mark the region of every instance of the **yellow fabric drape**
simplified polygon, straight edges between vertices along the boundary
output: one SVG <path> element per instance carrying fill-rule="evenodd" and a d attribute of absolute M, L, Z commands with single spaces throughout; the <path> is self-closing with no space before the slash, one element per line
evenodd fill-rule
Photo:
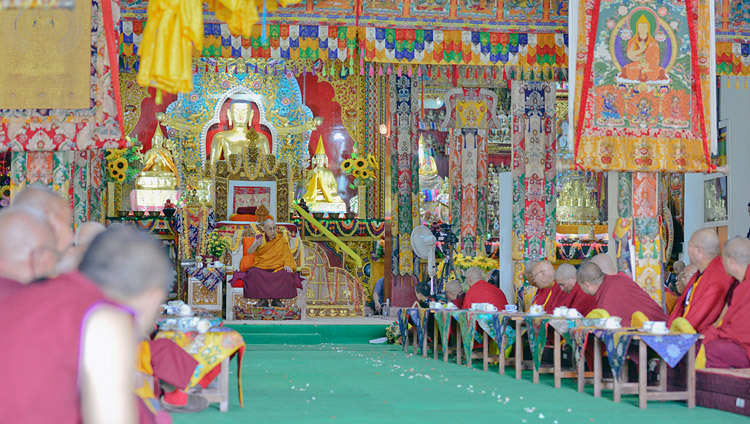
<path fill-rule="evenodd" d="M 193 44 L 197 50 L 202 49 L 203 35 L 203 20 L 201 0 L 153 0 L 148 3 L 147 15 L 148 19 L 143 36 L 140 53 L 141 58 L 137 82 L 143 86 L 151 86 L 171 93 L 192 91 L 192 58 Z"/>

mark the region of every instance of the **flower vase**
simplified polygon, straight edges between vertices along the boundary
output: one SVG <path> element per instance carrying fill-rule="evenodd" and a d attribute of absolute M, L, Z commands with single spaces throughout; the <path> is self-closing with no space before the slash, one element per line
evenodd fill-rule
<path fill-rule="evenodd" d="M 360 185 L 358 188 L 358 214 L 357 218 L 361 220 L 366 219 L 367 202 L 366 193 L 366 186 Z"/>

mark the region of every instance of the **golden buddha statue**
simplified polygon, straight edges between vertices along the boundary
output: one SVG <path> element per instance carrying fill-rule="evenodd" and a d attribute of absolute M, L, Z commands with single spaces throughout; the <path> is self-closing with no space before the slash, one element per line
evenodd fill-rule
<path fill-rule="evenodd" d="M 418 151 L 419 155 L 419 172 L 420 190 L 438 190 L 442 187 L 443 179 L 438 175 L 438 171 L 436 163 L 429 150 L 422 134 L 420 134 L 419 141 L 419 147 Z"/>
<path fill-rule="evenodd" d="M 158 122 L 152 140 L 152 147 L 144 156 L 144 167 L 141 173 L 136 179 L 135 183 L 136 189 L 143 190 L 176 190 L 178 183 L 178 171 L 170 151 L 163 146 L 165 138 Z"/>
<path fill-rule="evenodd" d="M 242 169 L 241 167 L 245 150 L 249 146 L 254 144 L 258 147 L 259 153 L 265 155 L 270 154 L 268 138 L 263 134 L 248 126 L 252 121 L 254 113 L 251 102 L 244 100 L 233 100 L 227 112 L 228 124 L 232 129 L 220 132 L 214 135 L 212 142 L 210 158 L 210 172 L 215 173 L 216 164 L 223 156 L 228 165 L 231 173 L 235 173 Z M 229 155 L 237 155 L 240 161 L 235 165 L 230 165 L 229 160 Z"/>
<path fill-rule="evenodd" d="M 313 166 L 312 170 L 308 175 L 308 179 L 305 185 L 307 188 L 303 198 L 312 211 L 333 212 L 346 212 L 346 206 L 342 199 L 338 194 L 338 184 L 332 171 L 328 169 L 328 162 L 329 162 L 321 136 L 317 145 L 315 154 L 312 159 Z"/>

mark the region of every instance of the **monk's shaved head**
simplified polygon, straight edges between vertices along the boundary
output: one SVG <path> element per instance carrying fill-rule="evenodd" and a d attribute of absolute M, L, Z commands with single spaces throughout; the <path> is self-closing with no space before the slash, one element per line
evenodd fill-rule
<path fill-rule="evenodd" d="M 696 231 L 691 236 L 688 243 L 688 254 L 690 258 L 690 262 L 696 265 L 702 273 L 705 269 L 714 259 L 719 253 L 720 242 L 717 233 L 712 229 L 705 228 Z"/>
<path fill-rule="evenodd" d="M 555 272 L 555 280 L 561 287 L 566 293 L 570 293 L 576 283 L 576 270 L 574 266 L 568 263 L 564 263 L 559 266 Z"/>
<path fill-rule="evenodd" d="M 445 285 L 445 290 L 446 296 L 449 301 L 453 302 L 463 290 L 461 284 L 456 280 L 449 280 Z"/>
<path fill-rule="evenodd" d="M 581 264 L 577 273 L 577 281 L 582 291 L 587 294 L 595 295 L 605 276 L 604 272 L 601 269 L 592 259 Z"/>
<path fill-rule="evenodd" d="M 722 262 L 728 274 L 741 282 L 745 279 L 746 270 L 750 264 L 750 240 L 742 237 L 734 237 L 726 242 L 722 254 Z"/>
<path fill-rule="evenodd" d="M 591 261 L 598 266 L 603 273 L 607 275 L 617 275 L 617 269 L 610 256 L 604 253 L 601 253 L 594 256 Z"/>
<path fill-rule="evenodd" d="M 34 210 L 43 215 L 53 230 L 55 234 L 58 251 L 62 252 L 72 245 L 73 240 L 73 236 L 71 228 L 72 224 L 72 212 L 69 204 L 64 198 L 47 187 L 29 186 L 14 196 L 12 205 L 17 207 Z"/>
<path fill-rule="evenodd" d="M 540 262 L 537 260 L 530 260 L 526 262 L 524 270 L 524 276 L 530 285 L 535 285 L 533 278 L 533 271 L 534 267 Z"/>
<path fill-rule="evenodd" d="M 52 229 L 46 220 L 34 211 L 16 207 L 11 207 L 0 212 L 0 274 L 5 277 L 23 283 L 28 283 L 36 279 L 49 276 L 53 271 L 57 261 L 55 236 Z"/>
<path fill-rule="evenodd" d="M 470 288 L 473 285 L 477 282 L 483 279 L 483 273 L 480 268 L 476 267 L 471 267 L 466 271 L 464 275 L 466 283 Z"/>
<path fill-rule="evenodd" d="M 106 230 L 105 226 L 98 222 L 89 221 L 84 223 L 80 224 L 75 232 L 74 241 L 75 246 L 84 246 L 87 248 L 91 243 L 95 237 Z"/>
<path fill-rule="evenodd" d="M 537 287 L 542 289 L 551 288 L 554 283 L 554 279 L 555 271 L 553 266 L 550 262 L 546 261 L 541 261 L 536 264 L 533 268 L 533 279 Z"/>

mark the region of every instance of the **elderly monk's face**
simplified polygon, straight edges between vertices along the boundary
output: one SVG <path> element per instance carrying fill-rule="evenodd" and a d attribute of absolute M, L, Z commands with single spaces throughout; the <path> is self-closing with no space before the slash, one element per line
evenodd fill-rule
<path fill-rule="evenodd" d="M 554 285 L 554 268 L 542 265 L 538 265 L 534 268 L 533 279 L 536 286 L 543 289 L 550 288 Z"/>
<path fill-rule="evenodd" d="M 576 283 L 576 279 L 575 278 L 571 278 L 567 280 L 557 281 L 563 291 L 567 293 L 570 293 L 574 287 Z"/>
<path fill-rule="evenodd" d="M 267 221 L 263 223 L 263 229 L 265 234 L 268 239 L 268 240 L 272 240 L 276 237 L 277 233 L 277 228 L 275 222 Z"/>
<path fill-rule="evenodd" d="M 683 293 L 687 285 L 690 281 L 693 276 L 697 271 L 697 267 L 693 265 L 689 265 L 684 269 L 682 273 L 679 274 L 675 283 L 676 288 L 679 293 Z"/>

